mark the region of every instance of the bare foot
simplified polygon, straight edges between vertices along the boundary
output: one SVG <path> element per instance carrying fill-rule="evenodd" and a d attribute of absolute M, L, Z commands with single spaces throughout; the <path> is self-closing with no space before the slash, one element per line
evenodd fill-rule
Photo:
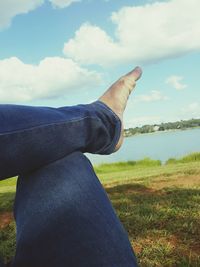
<path fill-rule="evenodd" d="M 114 152 L 118 150 L 121 146 L 123 142 L 123 133 L 124 129 L 123 124 L 123 114 L 127 104 L 127 100 L 128 100 L 130 94 L 134 88 L 136 84 L 136 81 L 141 77 L 142 73 L 142 71 L 140 67 L 136 67 L 136 68 L 127 74 L 123 76 L 112 85 L 109 88 L 98 100 L 102 102 L 112 109 L 112 110 L 120 119 L 122 124 L 121 135 L 118 143 L 115 148 Z"/>

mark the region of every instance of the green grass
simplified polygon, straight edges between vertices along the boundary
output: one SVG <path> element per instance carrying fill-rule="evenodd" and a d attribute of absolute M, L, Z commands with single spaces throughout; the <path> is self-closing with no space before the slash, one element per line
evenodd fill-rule
<path fill-rule="evenodd" d="M 13 208 L 13 204 L 15 196 L 16 186 L 16 179 L 18 178 L 13 178 L 5 180 L 4 180 L 0 182 L 0 258 L 4 258 L 6 262 L 10 260 L 14 254 L 15 250 L 15 234 L 16 230 L 15 228 L 15 224 L 11 215 Z M 11 222 L 7 224 L 2 226 L 2 221 L 4 217 L 4 220 L 7 216 L 9 221 Z M 2 219 L 1 215 L 5 215 Z M 11 216 L 11 221 L 10 219 Z"/>
<path fill-rule="evenodd" d="M 132 167 L 146 167 L 159 166 L 161 165 L 161 161 L 159 160 L 153 160 L 149 158 L 144 158 L 144 159 L 136 161 L 119 162 L 108 164 L 102 164 L 94 167 L 95 171 L 95 172 L 100 173 L 117 172 L 120 170 L 124 169 L 129 170 L 127 169 L 132 169 Z"/>
<path fill-rule="evenodd" d="M 178 159 L 172 158 L 171 158 L 165 163 L 167 164 L 180 163 L 184 163 L 198 161 L 196 162 L 200 161 L 200 153 L 196 152 L 197 153 L 193 153 Z"/>
<path fill-rule="evenodd" d="M 174 161 L 173 164 L 167 163 L 163 165 L 158 161 L 147 159 L 137 162 L 133 161 L 99 165 L 95 166 L 95 170 L 107 193 L 121 221 L 128 233 L 130 241 L 136 253 L 139 263 L 141 267 L 196 267 L 200 266 L 200 248 L 199 244 L 200 228 L 200 211 L 199 207 L 200 199 L 200 153 L 195 153 Z M 0 229 L 0 254 L 7 260 L 11 258 L 14 253 L 15 245 L 15 226 L 12 220 L 11 223 Z M 15 194 L 16 178 L 0 182 L 0 215 L 11 211 Z"/>
<path fill-rule="evenodd" d="M 0 257 L 5 259 L 4 260 L 7 262 L 13 257 L 15 250 L 15 245 L 16 247 L 15 240 L 15 231 L 16 233 L 15 225 L 14 221 L 12 221 L 4 228 L 0 232 Z"/>

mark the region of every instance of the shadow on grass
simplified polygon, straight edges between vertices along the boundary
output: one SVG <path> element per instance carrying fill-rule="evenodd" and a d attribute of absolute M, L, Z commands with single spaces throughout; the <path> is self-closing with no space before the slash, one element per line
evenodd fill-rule
<path fill-rule="evenodd" d="M 0 229 L 0 258 L 6 263 L 8 263 L 13 257 L 15 252 L 16 246 L 16 227 L 14 221 L 11 222 L 11 223 L 2 229 Z"/>
<path fill-rule="evenodd" d="M 13 257 L 15 250 L 16 242 L 15 238 L 16 234 L 15 224 L 13 220 L 13 216 L 12 213 L 15 194 L 14 192 L 8 192 L 6 193 L 0 193 L 0 258 L 4 259 L 5 262 L 7 262 Z"/>
<path fill-rule="evenodd" d="M 154 190 L 143 185 L 130 183 L 132 184 L 119 185 L 109 188 L 105 188 L 112 203 L 120 219 L 128 233 L 131 241 L 137 249 L 136 253 L 141 260 L 141 266 L 200 266 L 200 248 L 199 244 L 200 228 L 199 208 L 200 198 L 200 189 L 168 188 L 160 190 Z"/>
<path fill-rule="evenodd" d="M 143 185 L 131 183 L 131 184 L 118 185 L 111 188 L 105 188 L 118 215 L 129 235 L 130 241 L 133 242 L 136 253 L 141 267 L 147 267 L 160 266 L 165 267 L 167 266 L 194 267 L 200 266 L 200 260 L 199 256 L 200 252 L 199 242 L 200 230 L 199 205 L 200 199 L 200 189 L 169 188 L 160 190 L 154 190 Z M 4 255 L 4 259 L 8 260 L 14 255 L 15 245 L 15 228 L 14 221 L 6 227 L 0 230 L 0 255 Z M 12 211 L 13 204 L 15 193 L 0 193 L 0 213 Z"/>
<path fill-rule="evenodd" d="M 5 212 L 12 211 L 13 207 L 14 197 L 15 199 L 15 193 L 13 192 L 9 192 L 5 193 L 0 193 L 0 212 Z"/>

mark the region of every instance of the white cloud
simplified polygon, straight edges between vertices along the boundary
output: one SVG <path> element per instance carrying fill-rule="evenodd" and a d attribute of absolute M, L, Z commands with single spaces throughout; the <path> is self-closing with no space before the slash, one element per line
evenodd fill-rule
<path fill-rule="evenodd" d="M 182 107 L 181 113 L 182 111 L 183 115 L 187 116 L 189 118 L 200 118 L 200 103 L 198 102 L 194 102 L 192 103 L 191 103 L 187 106 L 183 108 Z"/>
<path fill-rule="evenodd" d="M 45 0 L 0 0 L 0 30 L 5 28 L 9 26 L 10 25 L 12 20 L 16 15 L 28 13 L 29 12 L 44 4 Z M 72 3 L 82 1 L 80 0 L 49 0 L 53 6 L 53 7 L 60 8 L 65 8 L 71 5 Z"/>
<path fill-rule="evenodd" d="M 151 102 L 158 101 L 166 100 L 170 99 L 166 96 L 162 94 L 163 93 L 157 90 L 152 90 L 150 94 L 145 94 L 136 96 L 133 101 L 136 102 Z"/>
<path fill-rule="evenodd" d="M 2 29 L 9 26 L 11 22 L 12 18 L 19 14 L 22 14 L 27 13 L 32 10 L 43 4 L 44 0 L 19 0 L 21 1 L 13 0 L 1 0 L 0 3 L 0 29 Z"/>
<path fill-rule="evenodd" d="M 87 87 L 88 88 L 98 86 L 101 82 L 101 76 L 97 72 L 88 70 L 80 67 L 79 65 L 71 60 L 57 57 L 45 58 L 37 65 L 25 64 L 17 58 L 13 57 L 8 59 L 0 60 L 0 99 L 1 103 L 5 103 L 26 102 L 38 99 L 56 98 L 57 97 L 65 96 L 69 90 Z"/>
<path fill-rule="evenodd" d="M 71 5 L 71 4 L 75 2 L 79 2 L 82 0 L 49 0 L 52 4 L 54 7 L 59 8 L 65 8 Z"/>
<path fill-rule="evenodd" d="M 173 122 L 195 118 L 200 118 L 200 103 L 198 102 L 192 102 L 184 107 L 173 112 L 173 113 L 168 110 L 169 112 L 163 114 L 163 112 L 158 112 L 158 111 L 153 115 L 136 116 L 132 115 L 128 118 L 125 117 L 125 123 L 124 121 L 125 128 L 138 127 L 145 125 L 151 125 L 163 123 L 168 122 Z M 157 112 L 158 115 L 156 115 Z"/>
<path fill-rule="evenodd" d="M 167 85 L 168 84 L 177 90 L 182 90 L 188 87 L 187 86 L 187 85 L 183 83 L 182 84 L 183 77 L 174 75 L 170 76 L 166 81 Z"/>
<path fill-rule="evenodd" d="M 76 32 L 74 37 L 65 43 L 64 48 L 64 54 L 84 64 L 91 64 L 108 65 L 126 63 L 131 63 L 154 62 L 161 59 L 173 57 L 185 54 L 192 51 L 200 51 L 200 21 L 199 16 L 200 4 L 200 0 L 172 0 L 165 2 L 157 2 L 140 6 L 123 7 L 119 11 L 112 13 L 111 20 L 116 26 L 115 34 L 113 38 L 107 34 L 104 30 L 97 26 L 87 23 L 82 25 Z"/>
<path fill-rule="evenodd" d="M 113 41 L 110 36 L 107 35 L 103 30 L 96 26 L 93 26 L 85 22 L 75 34 L 75 38 L 70 40 L 65 44 L 64 49 L 64 55 L 71 57 L 75 60 L 84 64 L 106 64 L 107 61 L 116 62 L 120 60 L 121 56 L 121 49 Z"/>

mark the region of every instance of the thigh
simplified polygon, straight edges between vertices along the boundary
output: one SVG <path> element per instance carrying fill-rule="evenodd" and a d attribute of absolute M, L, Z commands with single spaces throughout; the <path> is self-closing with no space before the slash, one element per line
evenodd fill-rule
<path fill-rule="evenodd" d="M 14 211 L 17 227 L 17 246 L 16 255 L 13 264 L 14 267 L 45 267 L 43 266 L 54 267 L 68 266 L 71 267 L 132 267 L 137 266 L 135 256 L 128 238 L 127 233 L 117 216 L 115 211 L 95 173 L 91 164 L 87 158 L 80 152 L 74 152 L 66 157 L 42 168 L 26 176 L 19 177 L 16 197 Z"/>

